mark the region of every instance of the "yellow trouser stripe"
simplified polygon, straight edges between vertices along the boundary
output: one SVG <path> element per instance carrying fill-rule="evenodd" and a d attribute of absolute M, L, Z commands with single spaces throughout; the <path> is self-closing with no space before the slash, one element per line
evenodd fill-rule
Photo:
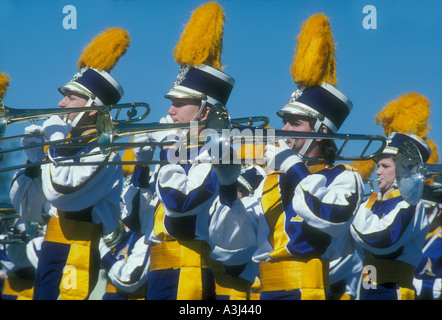
<path fill-rule="evenodd" d="M 70 249 L 66 263 L 66 267 L 72 267 L 72 270 L 64 269 L 62 280 L 60 284 L 60 300 L 81 300 L 85 299 L 89 296 L 90 268 L 91 249 L 98 249 L 98 245 L 102 231 L 99 225 L 87 222 L 58 218 L 51 218 L 47 226 L 47 230 L 45 236 L 45 241 L 66 244 L 70 245 Z"/>
<path fill-rule="evenodd" d="M 178 286 L 177 300 L 201 300 L 203 291 L 202 284 L 202 268 L 208 268 L 209 246 L 203 241 L 190 240 L 188 241 L 180 240 L 178 241 L 167 241 L 158 243 L 151 247 L 150 254 L 151 259 L 150 270 L 180 269 L 180 276 Z"/>

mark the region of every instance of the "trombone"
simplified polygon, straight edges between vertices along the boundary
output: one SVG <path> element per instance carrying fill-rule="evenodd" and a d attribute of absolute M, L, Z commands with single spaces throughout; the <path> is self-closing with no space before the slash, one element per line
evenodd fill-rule
<path fill-rule="evenodd" d="M 3 235 L 3 238 L 0 238 L 0 244 L 20 244 L 24 243 L 21 233 L 14 227 L 15 222 L 20 218 L 19 214 L 15 211 L 13 207 L 9 205 L 5 205 L 1 204 L 0 207 L 0 235 Z"/>
<path fill-rule="evenodd" d="M 39 120 L 44 120 L 53 115 L 66 115 L 78 112 L 85 112 L 105 110 L 110 113 L 111 111 L 116 110 L 115 121 L 119 121 L 121 123 L 133 123 L 138 122 L 147 117 L 150 112 L 150 106 L 146 103 L 136 102 L 138 103 L 128 103 L 112 105 L 94 106 L 79 108 L 53 108 L 37 110 L 38 109 L 22 109 L 6 108 L 0 99 L 0 142 L 11 141 L 9 140 L 20 139 L 29 136 L 36 136 L 42 134 L 26 134 L 4 137 L 6 127 L 18 123 L 29 122 L 33 123 Z M 21 146 L 13 148 L 4 149 L 0 149 L 0 155 L 5 153 L 25 150 L 31 148 L 51 145 L 53 142 L 47 141 L 42 143 L 29 146 Z M 81 137 L 69 138 L 57 141 L 57 143 L 75 142 L 88 136 L 83 136 Z M 127 109 L 127 119 L 123 120 L 118 120 L 120 113 L 123 109 Z M 95 128 L 95 125 L 84 125 L 79 128 L 86 129 L 90 129 Z M 137 109 L 141 108 L 144 108 L 144 113 L 137 117 L 138 113 Z"/>
<path fill-rule="evenodd" d="M 137 134 L 154 132 L 160 130 L 187 129 L 191 126 L 216 129 L 219 133 L 220 137 L 219 142 L 230 145 L 239 140 L 242 144 L 248 142 L 275 143 L 275 140 L 292 138 L 299 139 L 324 139 L 339 140 L 343 142 L 336 154 L 336 160 L 342 161 L 369 160 L 380 154 L 386 145 L 386 140 L 383 136 L 377 135 L 345 134 L 332 134 L 309 132 L 303 132 L 268 129 L 269 119 L 263 116 L 239 118 L 230 120 L 229 115 L 219 106 L 214 106 L 212 109 L 207 121 L 203 122 L 160 124 L 162 123 L 135 124 L 119 123 L 113 120 L 108 111 L 104 109 L 100 110 L 97 119 L 97 138 L 100 149 L 103 154 L 108 155 L 112 149 L 117 150 L 149 145 L 154 146 L 162 146 L 157 142 L 148 142 L 139 144 L 131 143 L 115 143 L 116 140 Z M 365 146 L 359 154 L 352 156 L 346 156 L 341 154 L 349 141 L 366 141 Z M 377 150 L 371 154 L 367 154 L 371 144 L 376 141 L 380 143 Z M 158 164 L 158 161 L 152 161 L 147 164 Z M 68 147 L 79 146 L 74 144 Z M 258 126 L 254 124 L 261 122 Z M 119 147 L 123 149 L 113 149 Z"/>
<path fill-rule="evenodd" d="M 337 152 L 336 160 L 348 161 L 372 159 L 384 149 L 386 142 L 384 137 L 376 135 L 342 134 L 331 134 L 277 130 L 266 128 L 269 122 L 268 117 L 249 117 L 234 119 L 230 119 L 225 107 L 216 105 L 212 109 L 207 121 L 201 122 L 164 124 L 160 123 L 137 123 L 123 122 L 113 119 L 108 109 L 104 108 L 99 108 L 96 125 L 97 142 L 94 146 L 100 148 L 101 153 L 107 155 L 111 152 L 115 152 L 126 149 L 141 146 L 164 146 L 172 143 L 162 143 L 150 141 L 143 143 L 118 143 L 116 140 L 138 134 L 147 133 L 163 130 L 181 129 L 185 130 L 194 127 L 215 129 L 218 133 L 219 144 L 230 146 L 236 141 L 243 143 L 248 140 L 254 143 L 258 142 L 265 143 L 287 138 L 302 139 L 321 139 L 344 140 L 343 144 Z M 135 161 L 125 162 L 64 162 L 72 159 L 99 154 L 99 152 L 92 152 L 84 155 L 60 158 L 55 159 L 51 158 L 51 149 L 55 147 L 72 148 L 91 146 L 90 144 L 72 143 L 65 144 L 66 139 L 49 143 L 48 154 L 49 160 L 38 163 L 33 163 L 1 169 L 0 172 L 23 168 L 51 162 L 56 165 L 66 166 L 79 165 L 131 165 L 140 163 Z M 350 140 L 367 141 L 365 148 L 355 156 L 343 156 L 341 152 Z M 374 153 L 366 154 L 373 141 L 378 141 L 381 145 Z M 163 164 L 165 161 L 152 160 L 141 164 Z M 241 132 L 247 132 L 247 135 L 242 135 Z M 255 122 L 261 122 L 260 124 L 255 126 Z"/>
<path fill-rule="evenodd" d="M 77 159 L 81 157 L 91 156 L 101 154 L 108 155 L 111 151 L 114 152 L 145 145 L 158 146 L 170 145 L 172 143 L 164 142 L 160 143 L 152 141 L 144 143 L 118 143 L 114 141 L 134 135 L 144 133 L 149 133 L 161 130 L 166 130 L 178 129 L 185 130 L 191 125 L 201 127 L 205 127 L 209 121 L 186 123 L 172 123 L 168 124 L 158 123 L 135 123 L 145 118 L 149 112 L 145 113 L 142 118 L 131 119 L 137 114 L 132 107 L 136 107 L 141 104 L 150 111 L 148 104 L 132 103 L 123 106 L 132 108 L 127 113 L 131 112 L 129 120 L 121 121 L 117 119 L 118 113 L 114 120 L 111 114 L 112 107 L 117 108 L 123 105 L 107 106 L 103 106 L 91 109 L 87 111 L 98 110 L 96 123 L 93 127 L 98 130 L 91 136 L 97 137 L 97 142 L 94 146 L 100 148 L 100 152 L 92 152 L 77 156 L 69 156 L 58 159 L 53 159 L 51 150 L 56 147 L 69 148 L 90 147 L 91 144 L 78 142 L 79 139 L 90 137 L 85 136 L 70 138 L 23 147 L 19 147 L 1 150 L 0 154 L 8 152 L 24 150 L 24 149 L 44 146 L 48 146 L 47 154 L 49 158 L 40 162 L 23 164 L 4 168 L 0 168 L 0 172 L 2 172 L 14 170 L 51 163 L 62 166 L 110 165 L 133 164 L 140 164 L 136 161 L 128 162 L 69 162 L 63 163 L 64 161 Z M 267 126 L 269 122 L 269 118 L 262 116 L 256 117 L 244 117 L 231 120 L 233 126 L 255 126 L 257 128 L 263 128 Z M 18 116 L 14 118 L 15 122 L 30 120 L 26 117 L 27 111 L 25 112 L 17 112 Z M 51 108 L 38 113 L 33 109 L 34 118 L 46 116 L 52 112 Z M 163 161 L 152 161 L 148 164 L 163 164 Z M 218 116 L 218 120 L 222 122 L 226 120 Z M 214 111 L 211 118 L 216 119 L 213 115 L 216 111 Z M 64 109 L 55 109 L 57 112 Z M 80 111 L 86 111 L 82 107 Z M 223 116 L 229 115 L 225 112 Z M 211 109 L 218 110 L 216 107 Z M 22 137 L 27 135 L 25 135 L 15 137 Z"/>
<path fill-rule="evenodd" d="M 425 181 L 434 176 L 442 175 L 442 164 L 428 164 L 424 163 L 417 147 L 412 141 L 405 141 L 400 145 L 396 159 L 396 169 L 395 167 L 396 179 L 398 184 L 398 188 L 402 196 L 410 205 L 414 205 L 418 203 L 422 197 Z"/>
<path fill-rule="evenodd" d="M 122 109 L 127 109 L 127 120 L 120 120 L 120 122 L 132 123 L 140 121 L 147 117 L 150 112 L 150 106 L 146 103 L 136 102 L 138 103 L 128 103 L 111 105 L 93 106 L 78 108 L 59 108 L 37 109 L 17 109 L 5 107 L 1 99 L 0 100 L 0 142 L 8 141 L 15 139 L 19 139 L 30 135 L 19 135 L 8 137 L 4 137 L 5 132 L 7 127 L 14 124 L 26 122 L 34 123 L 35 121 L 44 120 L 53 115 L 67 115 L 72 113 L 83 112 L 98 111 L 104 109 L 108 111 L 116 110 L 115 122 L 118 118 Z M 145 110 L 141 116 L 136 117 L 138 113 L 137 108 L 144 108 Z M 81 127 L 85 129 L 95 127 L 94 125 Z M 3 150 L 3 152 L 9 152 L 7 151 Z M 22 150 L 23 148 L 18 149 Z"/>
<path fill-rule="evenodd" d="M 367 179 L 363 180 L 364 185 L 369 185 L 370 188 L 368 193 L 367 191 L 363 196 L 365 199 L 365 197 L 369 197 L 374 191 L 375 190 L 374 185 L 376 183 L 380 181 L 381 179 L 379 178 L 375 178 L 377 179 Z"/>
<path fill-rule="evenodd" d="M 7 244 L 25 244 L 27 240 L 35 237 L 44 235 L 44 229 L 45 225 L 40 223 L 23 221 L 25 228 L 24 232 L 22 232 L 17 228 L 16 224 L 21 217 L 10 204 L 0 204 L 0 233 L 3 237 L 0 240 L 0 244 L 6 245 Z"/>

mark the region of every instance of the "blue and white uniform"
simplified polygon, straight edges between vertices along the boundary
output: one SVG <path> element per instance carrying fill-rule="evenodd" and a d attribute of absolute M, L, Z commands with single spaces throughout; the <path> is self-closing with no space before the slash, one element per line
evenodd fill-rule
<path fill-rule="evenodd" d="M 423 252 L 422 257 L 415 270 L 413 284 L 416 290 L 417 299 L 424 300 L 442 300 L 442 226 L 439 226 L 427 234 L 424 245 L 422 252 Z"/>
<path fill-rule="evenodd" d="M 124 300 L 145 299 L 147 292 L 147 283 L 149 276 L 149 247 L 145 242 L 145 237 L 141 232 L 139 215 L 141 190 L 129 183 L 124 189 L 121 197 L 123 210 L 122 211 L 122 220 L 116 231 L 112 234 L 100 240 L 100 247 L 101 263 L 107 273 L 108 282 L 106 288 L 106 292 L 103 297 L 103 300 Z M 111 239 L 107 241 L 104 239 Z"/>
<path fill-rule="evenodd" d="M 44 222 L 49 217 L 45 238 L 41 248 L 38 264 L 34 294 L 34 299 L 86 299 L 93 288 L 98 275 L 99 265 L 99 257 L 98 246 L 101 235 L 111 233 L 118 224 L 121 215 L 120 198 L 122 183 L 122 168 L 116 165 L 102 166 L 56 166 L 52 164 L 41 165 L 41 170 L 20 170 L 14 178 L 10 194 L 13 206 L 23 218 L 31 221 Z M 67 161 L 93 162 L 120 161 L 120 156 L 114 153 L 107 156 L 102 155 L 90 140 L 91 146 L 74 152 L 78 154 L 96 152 L 96 155 Z M 69 273 L 63 272 L 65 265 L 74 266 L 77 279 L 76 286 L 68 284 Z M 54 150 L 56 155 L 67 151 L 61 150 Z"/>
<path fill-rule="evenodd" d="M 30 240 L 26 233 L 25 223 L 20 218 L 14 223 L 14 227 L 20 232 L 23 243 L 4 244 L 4 248 L 0 249 L 0 270 L 5 268 L 5 278 L 2 290 L 0 296 L 0 300 L 28 300 L 32 299 L 34 283 L 35 269 L 27 255 L 27 244 Z"/>
<path fill-rule="evenodd" d="M 231 202 L 231 198 L 236 199 L 236 185 L 232 186 L 221 186 L 220 196 L 215 201 L 212 206 L 211 212 L 210 236 L 214 247 L 210 255 L 212 264 L 212 268 L 215 276 L 217 299 L 246 300 L 250 299 L 250 293 L 251 287 L 259 273 L 258 264 L 251 260 L 253 254 L 257 247 L 256 237 L 251 237 L 244 240 L 242 234 L 256 234 L 258 225 L 256 216 L 251 216 L 257 211 L 253 208 L 259 204 L 250 196 L 244 197 L 240 200 Z M 247 214 L 236 214 L 246 210 Z"/>
<path fill-rule="evenodd" d="M 300 160 L 286 172 L 279 171 L 269 174 L 257 189 L 250 204 L 244 204 L 237 198 L 231 208 L 235 207 L 236 214 L 247 214 L 249 218 L 257 218 L 257 231 L 241 231 L 244 247 L 252 246 L 251 239 L 256 239 L 257 248 L 252 257 L 253 261 L 259 264 L 261 287 L 261 299 L 325 299 L 328 286 L 328 261 L 352 252 L 354 248 L 352 244 L 349 228 L 360 202 L 362 187 L 362 180 L 357 172 L 344 165 L 337 165 L 329 168 L 322 165 L 309 167 L 309 170 Z"/>
<path fill-rule="evenodd" d="M 126 229 L 121 239 L 117 245 L 110 249 L 105 243 L 103 239 L 100 242 L 100 246 L 101 262 L 107 272 L 108 279 L 108 283 L 105 295 L 103 296 L 103 300 L 122 300 L 145 299 L 147 290 L 147 283 L 149 275 L 149 247 L 145 243 L 143 235 Z"/>
<path fill-rule="evenodd" d="M 257 194 L 262 205 L 259 217 L 258 236 L 258 249 L 255 253 L 253 260 L 260 263 L 260 276 L 262 287 L 261 299 L 284 298 L 284 296 L 300 297 L 302 299 L 325 299 L 328 286 L 328 265 L 329 261 L 352 252 L 354 248 L 351 239 L 349 227 L 360 204 L 362 188 L 362 179 L 352 168 L 341 164 L 321 169 L 313 167 L 309 170 L 302 162 L 298 162 L 284 173 L 278 172 L 268 175 Z"/>
<path fill-rule="evenodd" d="M 141 188 L 142 193 L 140 199 L 145 204 L 141 207 L 140 218 L 142 231 L 146 236 L 146 241 L 150 248 L 150 270 L 147 300 L 214 299 L 214 286 L 213 277 L 208 264 L 211 247 L 209 233 L 209 226 L 210 218 L 209 209 L 217 195 L 219 187 L 218 181 L 211 164 L 200 163 L 183 165 L 177 164 L 167 164 L 162 167 L 150 177 L 150 183 L 147 183 L 148 168 L 136 168 L 134 172 L 133 183 Z M 200 147 L 191 147 L 187 149 L 189 158 L 195 152 L 199 152 Z M 167 160 L 167 148 L 160 152 L 160 160 Z"/>
<path fill-rule="evenodd" d="M 363 266 L 362 261 L 356 251 L 352 253 L 334 260 L 330 261 L 330 287 L 333 300 L 354 300 L 356 299 L 362 273 Z"/>
<path fill-rule="evenodd" d="M 351 233 L 357 245 L 357 250 L 364 264 L 364 269 L 360 292 L 360 299 L 386 299 L 391 300 L 414 299 L 414 291 L 412 283 L 414 271 L 422 256 L 422 249 L 428 229 L 428 220 L 425 214 L 424 204 L 421 200 L 415 205 L 408 204 L 402 197 L 398 189 L 392 187 L 383 194 L 373 193 L 368 200 L 361 205 L 351 227 Z"/>

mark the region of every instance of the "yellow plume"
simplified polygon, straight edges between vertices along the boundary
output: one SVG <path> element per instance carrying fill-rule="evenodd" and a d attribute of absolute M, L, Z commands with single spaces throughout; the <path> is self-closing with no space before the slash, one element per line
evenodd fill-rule
<path fill-rule="evenodd" d="M 430 114 L 430 103 L 427 98 L 418 93 L 410 92 L 399 97 L 386 105 L 376 116 L 376 124 L 381 123 L 385 134 L 387 136 L 393 132 L 413 134 L 417 135 L 419 138 L 423 138 L 431 128 L 428 122 Z"/>
<path fill-rule="evenodd" d="M 359 161 L 354 161 L 350 163 L 350 166 L 357 170 L 363 179 L 369 179 L 373 172 L 376 166 L 376 163 L 372 160 L 361 160 Z"/>
<path fill-rule="evenodd" d="M 9 76 L 3 73 L 0 73 L 0 99 L 3 99 L 4 95 L 5 95 L 9 85 Z"/>
<path fill-rule="evenodd" d="M 295 82 L 300 86 L 310 87 L 320 85 L 324 82 L 337 86 L 336 67 L 336 62 L 334 54 L 335 49 L 332 31 L 329 24 L 329 19 L 321 13 L 317 13 L 308 19 L 301 28 L 301 31 L 297 38 L 297 45 L 293 61 L 290 70 L 292 76 Z"/>
<path fill-rule="evenodd" d="M 423 140 L 428 143 L 429 146 L 431 150 L 431 154 L 429 158 L 426 163 L 431 164 L 437 164 L 439 160 L 439 157 L 437 145 L 430 139 L 426 137 L 424 137 Z"/>
<path fill-rule="evenodd" d="M 77 64 L 79 68 L 87 67 L 97 69 L 97 70 L 110 72 L 116 64 L 121 56 L 125 54 L 130 42 L 130 37 L 127 31 L 119 28 L 111 28 L 103 32 L 94 38 L 84 50 Z"/>
<path fill-rule="evenodd" d="M 194 11 L 177 44 L 174 50 L 174 57 L 176 62 L 181 65 L 192 65 L 197 66 L 205 64 L 217 69 L 221 70 L 221 58 L 223 34 L 223 28 L 225 16 L 222 7 L 213 1 L 201 6 Z"/>
<path fill-rule="evenodd" d="M 426 163 L 429 164 L 437 164 L 439 160 L 439 157 L 437 145 L 430 139 L 426 137 L 424 137 L 425 142 L 428 143 L 429 146 L 431 150 L 431 154 L 429 158 Z M 435 182 L 437 181 L 436 178 L 436 177 L 426 180 L 425 183 L 427 185 L 431 185 Z"/>

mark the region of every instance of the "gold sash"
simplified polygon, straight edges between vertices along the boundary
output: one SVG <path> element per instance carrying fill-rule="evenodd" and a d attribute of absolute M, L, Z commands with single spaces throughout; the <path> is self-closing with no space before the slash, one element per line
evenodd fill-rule
<path fill-rule="evenodd" d="M 208 258 L 210 249 L 206 242 L 198 240 L 175 240 L 171 241 L 166 241 L 158 243 L 152 246 L 150 250 L 150 271 L 170 269 L 180 269 L 180 274 L 178 286 L 178 292 L 177 296 L 178 300 L 201 300 L 203 291 L 202 284 L 202 268 L 208 268 Z"/>
<path fill-rule="evenodd" d="M 82 300 L 87 299 L 90 293 L 90 271 L 91 249 L 98 249 L 99 240 L 101 236 L 102 232 L 101 226 L 96 224 L 82 221 L 78 221 L 60 218 L 51 218 L 47 226 L 47 230 L 45 236 L 45 241 L 66 244 L 70 245 L 70 249 L 64 270 L 62 279 L 60 285 L 60 300 Z"/>
<path fill-rule="evenodd" d="M 313 259 L 303 262 L 304 261 L 287 260 L 274 262 L 266 261 L 260 263 L 260 276 L 262 292 L 270 291 L 291 290 L 301 289 L 302 293 L 302 300 L 325 300 L 325 289 L 329 289 L 329 264 L 328 260 Z"/>

